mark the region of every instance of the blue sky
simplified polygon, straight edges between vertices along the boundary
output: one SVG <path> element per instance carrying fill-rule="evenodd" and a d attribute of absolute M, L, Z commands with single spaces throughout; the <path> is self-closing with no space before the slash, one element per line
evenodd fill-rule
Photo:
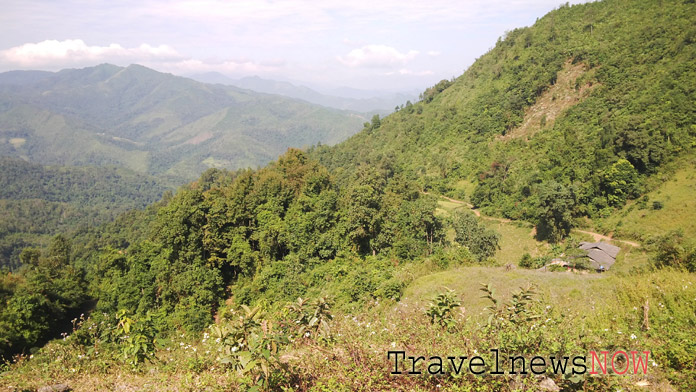
<path fill-rule="evenodd" d="M 0 15 L 0 71 L 19 69 L 55 70 L 90 66 L 106 62 L 122 65 L 137 63 L 162 71 L 182 75 L 216 71 L 232 77 L 253 76 L 299 82 L 322 87 L 341 86 L 377 90 L 421 90 L 442 79 L 460 75 L 475 59 L 487 51 L 506 30 L 529 25 L 564 2 L 557 0 L 425 0 L 417 1 L 395 0 L 313 0 L 165 1 L 73 0 L 63 1 L 5 0 Z"/>

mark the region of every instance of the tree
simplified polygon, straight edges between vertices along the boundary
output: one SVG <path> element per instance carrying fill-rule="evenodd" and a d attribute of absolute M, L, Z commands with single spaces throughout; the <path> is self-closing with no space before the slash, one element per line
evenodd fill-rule
<path fill-rule="evenodd" d="M 381 125 L 381 121 L 379 116 L 378 114 L 374 114 L 371 120 L 371 126 L 373 130 L 379 129 Z"/>
<path fill-rule="evenodd" d="M 471 214 L 458 211 L 453 218 L 453 224 L 455 231 L 455 241 L 462 245 L 467 246 L 470 252 L 477 256 L 478 260 L 481 261 L 493 256 L 499 248 L 499 234 L 492 230 L 486 228 L 478 222 L 477 218 Z"/>
<path fill-rule="evenodd" d="M 609 205 L 617 207 L 623 205 L 628 198 L 637 196 L 638 186 L 638 173 L 630 162 L 625 159 L 618 159 L 604 175 L 603 180 L 603 185 Z"/>
<path fill-rule="evenodd" d="M 542 185 L 539 194 L 538 214 L 537 223 L 537 238 L 547 240 L 551 242 L 558 242 L 569 234 L 573 224 L 573 215 L 576 204 L 576 198 L 574 190 L 570 187 L 552 181 L 552 182 Z"/>

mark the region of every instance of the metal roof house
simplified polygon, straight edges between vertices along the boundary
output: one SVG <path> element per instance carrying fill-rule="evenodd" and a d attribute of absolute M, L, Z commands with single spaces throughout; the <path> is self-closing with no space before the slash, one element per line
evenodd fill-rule
<path fill-rule="evenodd" d="M 581 242 L 579 248 L 587 251 L 590 262 L 593 268 L 599 271 L 607 271 L 615 262 L 620 249 L 619 247 L 607 243 L 601 242 L 589 243 L 591 242 Z"/>

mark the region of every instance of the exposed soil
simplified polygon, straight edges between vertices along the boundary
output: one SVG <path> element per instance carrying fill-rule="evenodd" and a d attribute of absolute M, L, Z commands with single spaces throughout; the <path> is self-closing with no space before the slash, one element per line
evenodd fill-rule
<path fill-rule="evenodd" d="M 576 83 L 578 78 L 587 72 L 587 66 L 581 63 L 573 64 L 568 60 L 564 66 L 558 73 L 556 83 L 543 92 L 536 102 L 525 111 L 525 115 L 521 125 L 515 128 L 503 136 L 496 138 L 503 141 L 523 137 L 527 140 L 540 130 L 553 127 L 556 118 L 565 111 L 583 100 L 597 84 L 586 84 L 576 89 Z"/>

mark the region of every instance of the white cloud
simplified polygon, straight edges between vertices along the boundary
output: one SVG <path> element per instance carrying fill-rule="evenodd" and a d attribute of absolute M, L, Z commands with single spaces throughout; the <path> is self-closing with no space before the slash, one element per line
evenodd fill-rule
<path fill-rule="evenodd" d="M 427 52 L 427 55 L 433 57 L 440 56 L 441 54 L 441 52 L 433 50 Z"/>
<path fill-rule="evenodd" d="M 127 63 L 153 63 L 179 61 L 186 58 L 168 45 L 153 46 L 146 44 L 131 48 L 125 48 L 119 44 L 113 43 L 107 46 L 90 46 L 80 39 L 59 41 L 55 40 L 48 40 L 36 43 L 28 43 L 5 50 L 0 51 L 0 62 L 4 67 L 54 69 L 73 66 L 93 65 L 100 62 L 108 62 L 120 64 Z"/>
<path fill-rule="evenodd" d="M 165 45 L 155 46 L 144 44 L 131 48 L 126 48 L 119 44 L 115 43 L 105 46 L 90 46 L 80 39 L 62 41 L 48 40 L 36 43 L 28 43 L 5 50 L 0 51 L 0 69 L 32 69 L 55 70 L 72 67 L 78 68 L 92 66 L 101 63 L 110 63 L 123 66 L 133 64 L 140 64 L 160 71 L 171 72 L 177 74 L 188 74 L 215 71 L 230 74 L 242 75 L 272 73 L 286 66 L 285 60 L 276 59 L 259 62 L 246 58 L 207 60 L 201 60 L 182 55 L 172 47 Z"/>
<path fill-rule="evenodd" d="M 415 58 L 419 52 L 412 49 L 406 53 L 402 53 L 392 47 L 384 45 L 367 45 L 360 48 L 354 49 L 344 56 L 339 56 L 338 60 L 345 65 L 352 67 L 384 68 L 402 65 Z"/>

